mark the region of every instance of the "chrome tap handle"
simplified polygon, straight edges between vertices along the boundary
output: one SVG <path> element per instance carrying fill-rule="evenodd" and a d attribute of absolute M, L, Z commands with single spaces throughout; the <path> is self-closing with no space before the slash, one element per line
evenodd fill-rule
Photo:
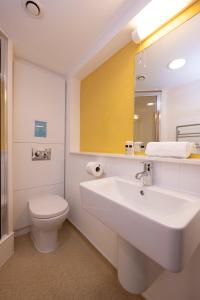
<path fill-rule="evenodd" d="M 144 161 L 146 162 L 143 162 L 144 170 L 142 172 L 138 172 L 135 176 L 136 179 L 139 180 L 143 179 L 143 185 L 148 186 L 152 185 L 152 171 L 153 163 L 148 161 Z"/>
<path fill-rule="evenodd" d="M 152 168 L 153 166 L 152 162 L 146 161 L 148 162 L 143 162 L 144 168 L 144 172 L 147 173 L 147 174 L 152 172 Z"/>
<path fill-rule="evenodd" d="M 144 169 L 143 184 L 147 186 L 151 186 L 153 184 L 152 171 L 153 167 L 153 163 L 148 161 L 146 162 L 144 162 Z"/>

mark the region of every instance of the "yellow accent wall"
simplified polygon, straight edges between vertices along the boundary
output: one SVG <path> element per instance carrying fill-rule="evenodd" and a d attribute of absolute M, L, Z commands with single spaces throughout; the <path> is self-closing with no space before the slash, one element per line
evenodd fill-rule
<path fill-rule="evenodd" d="M 116 153 L 124 153 L 124 144 L 126 140 L 133 140 L 133 112 L 134 84 L 134 70 L 135 52 L 136 48 L 135 44 L 131 42 L 119 51 L 81 82 L 80 113 L 80 151 L 87 152 Z"/>

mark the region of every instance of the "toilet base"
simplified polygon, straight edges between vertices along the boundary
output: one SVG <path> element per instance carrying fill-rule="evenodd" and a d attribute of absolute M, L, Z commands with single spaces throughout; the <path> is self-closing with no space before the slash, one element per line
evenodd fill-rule
<path fill-rule="evenodd" d="M 33 242 L 35 247 L 39 252 L 46 253 L 51 252 L 57 249 L 58 245 L 58 231 L 61 227 L 63 223 L 67 218 L 69 211 L 69 207 L 63 214 L 58 216 L 46 219 L 43 219 L 32 217 L 31 222 L 32 220 L 31 233 L 31 238 Z"/>
<path fill-rule="evenodd" d="M 58 240 L 58 229 L 49 231 L 45 231 L 39 230 L 36 228 L 32 228 L 31 231 L 31 238 L 35 247 L 39 252 L 44 253 L 48 253 L 53 251 L 57 249 L 59 245 Z"/>

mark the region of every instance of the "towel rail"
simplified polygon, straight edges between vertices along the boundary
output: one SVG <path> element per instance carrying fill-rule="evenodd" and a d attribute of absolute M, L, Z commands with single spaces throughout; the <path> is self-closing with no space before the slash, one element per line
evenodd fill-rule
<path fill-rule="evenodd" d="M 181 125 L 176 127 L 176 141 L 180 141 L 186 139 L 186 138 L 189 139 L 188 141 L 194 142 L 196 146 L 196 152 L 199 153 L 200 153 L 200 124 L 188 124 L 186 125 Z"/>

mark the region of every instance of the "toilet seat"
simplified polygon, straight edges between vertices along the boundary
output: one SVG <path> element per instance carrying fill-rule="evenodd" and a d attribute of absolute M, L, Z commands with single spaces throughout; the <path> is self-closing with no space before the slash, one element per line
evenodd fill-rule
<path fill-rule="evenodd" d="M 48 219 L 59 216 L 63 214 L 69 210 L 68 203 L 66 200 L 61 197 L 57 195 L 46 195 L 44 196 L 39 197 L 35 198 L 32 198 L 29 202 L 29 209 L 32 216 L 32 217 L 40 219 Z"/>

